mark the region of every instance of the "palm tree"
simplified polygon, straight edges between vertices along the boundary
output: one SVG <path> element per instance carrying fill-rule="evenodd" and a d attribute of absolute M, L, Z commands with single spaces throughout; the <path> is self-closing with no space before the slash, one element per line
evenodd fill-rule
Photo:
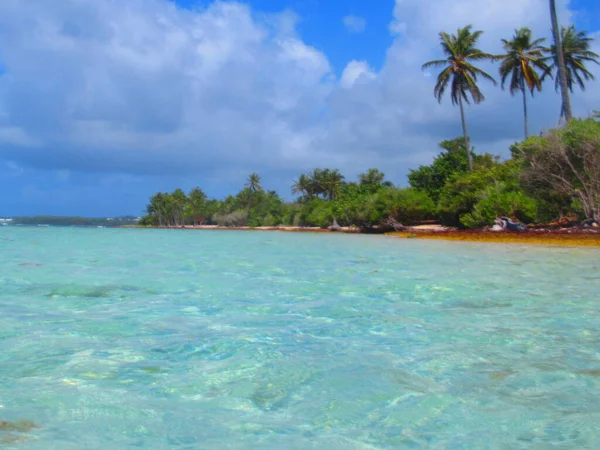
<path fill-rule="evenodd" d="M 184 225 L 184 211 L 186 206 L 188 202 L 188 198 L 182 189 L 178 188 L 171 194 L 172 212 L 174 225 L 177 226 Z"/>
<path fill-rule="evenodd" d="M 477 41 L 483 33 L 482 31 L 472 31 L 472 25 L 463 28 L 459 28 L 456 35 L 440 32 L 440 43 L 447 59 L 429 61 L 422 66 L 423 70 L 433 67 L 443 67 L 437 78 L 437 82 L 434 89 L 434 94 L 440 103 L 442 98 L 449 85 L 452 104 L 459 104 L 463 131 L 470 169 L 473 170 L 473 160 L 466 122 L 463 102 L 469 103 L 469 94 L 476 105 L 485 99 L 477 84 L 477 77 L 480 76 L 496 84 L 494 78 L 471 63 L 472 61 L 495 60 L 496 56 L 486 53 L 476 47 Z"/>
<path fill-rule="evenodd" d="M 256 173 L 251 173 L 248 178 L 247 183 L 244 185 L 253 192 L 260 191 L 264 190 L 263 189 L 260 184 L 261 180 L 261 177 Z"/>
<path fill-rule="evenodd" d="M 339 192 L 345 178 L 338 169 L 330 170 L 331 169 L 326 169 L 322 171 L 322 186 L 323 192 L 325 196 L 328 200 L 334 200 L 338 198 Z"/>
<path fill-rule="evenodd" d="M 569 92 L 567 78 L 567 73 L 565 61 L 563 52 L 555 52 L 553 54 L 557 55 L 556 60 L 556 64 L 558 68 L 558 76 L 556 77 L 560 87 L 562 100 L 562 105 L 561 114 L 564 113 L 564 116 L 568 122 L 572 119 L 572 113 Z M 551 17 L 553 38 L 554 42 L 554 48 L 562 48 L 557 15 L 555 0 L 549 0 L 549 4 Z"/>
<path fill-rule="evenodd" d="M 386 175 L 377 169 L 372 168 L 365 173 L 359 174 L 359 185 L 368 185 L 372 186 L 381 185 L 384 181 Z"/>
<path fill-rule="evenodd" d="M 532 40 L 532 33 L 529 28 L 523 27 L 515 31 L 515 34 L 511 40 L 502 39 L 504 49 L 507 53 L 503 57 L 499 72 L 500 70 L 502 88 L 504 89 L 507 80 L 510 76 L 509 92 L 513 95 L 520 91 L 523 96 L 524 126 L 525 138 L 528 138 L 528 123 L 527 100 L 526 87 L 533 96 L 535 90 L 541 91 L 542 80 L 536 69 L 542 71 L 542 75 L 546 74 L 549 69 L 544 60 L 544 48 L 540 45 L 545 39 L 543 38 Z"/>
<path fill-rule="evenodd" d="M 600 64 L 598 60 L 600 56 L 590 50 L 590 45 L 594 38 L 588 37 L 586 31 L 577 31 L 573 25 L 561 29 L 562 55 L 566 70 L 566 83 L 568 91 L 572 94 L 575 83 L 583 90 L 585 90 L 585 85 L 584 81 L 595 80 L 593 74 L 586 68 L 585 63 L 590 62 Z M 559 64 L 560 54 L 556 52 L 556 46 L 552 46 L 549 51 L 553 60 L 553 64 L 550 69 L 558 71 L 560 76 Z M 563 99 L 563 104 L 561 108 L 561 117 L 565 117 L 566 120 L 570 120 L 570 105 L 565 104 Z M 560 83 L 557 76 L 556 88 L 558 91 Z"/>
<path fill-rule="evenodd" d="M 205 207 L 207 199 L 206 195 L 199 187 L 195 187 L 189 192 L 188 196 L 187 215 L 191 216 L 192 222 L 195 225 L 197 221 L 202 219 L 198 216 Z"/>
<path fill-rule="evenodd" d="M 309 198 L 312 197 L 311 180 L 305 173 L 299 176 L 298 180 L 294 181 L 292 188 L 292 194 L 301 194 Z"/>
<path fill-rule="evenodd" d="M 316 167 L 313 171 L 307 174 L 308 182 L 310 189 L 311 195 L 315 195 L 317 196 L 324 194 L 324 177 L 325 171 Z"/>

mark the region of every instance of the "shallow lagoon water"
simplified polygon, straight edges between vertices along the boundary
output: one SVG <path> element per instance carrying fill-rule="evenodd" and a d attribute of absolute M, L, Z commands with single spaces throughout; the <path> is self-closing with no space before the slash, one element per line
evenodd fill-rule
<path fill-rule="evenodd" d="M 499 449 L 600 448 L 600 262 L 598 249 L 437 242 L 369 236 L 220 231 L 36 228 L 3 227 L 0 238 L 0 421 L 30 420 L 40 426 L 0 430 L 0 446 L 19 449 L 398 449 Z"/>

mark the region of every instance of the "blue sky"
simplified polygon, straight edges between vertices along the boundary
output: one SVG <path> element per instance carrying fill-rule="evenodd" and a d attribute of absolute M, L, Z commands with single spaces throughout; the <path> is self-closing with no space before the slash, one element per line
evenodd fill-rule
<path fill-rule="evenodd" d="M 407 170 L 431 161 L 437 151 L 437 142 L 460 135 L 459 115 L 448 100 L 438 104 L 432 96 L 432 74 L 420 72 L 421 63 L 439 57 L 437 33 L 470 23 L 485 31 L 481 45 L 492 52 L 500 52 L 499 38 L 510 36 L 515 28 L 527 24 L 540 36 L 549 36 L 547 0 L 342 0 L 251 0 L 244 3 L 178 0 L 53 0 L 1 0 L 0 11 L 0 216 L 42 214 L 105 216 L 142 213 L 148 197 L 156 191 L 200 186 L 211 196 L 221 197 L 239 190 L 249 172 L 261 173 L 264 185 L 288 197 L 292 178 L 314 167 L 340 168 L 350 179 L 369 167 L 379 167 L 397 184 L 405 184 Z M 482 84 L 487 101 L 467 112 L 476 150 L 505 155 L 510 144 L 521 138 L 520 102 L 494 86 Z M 557 1 L 562 24 L 571 22 L 600 39 L 600 2 L 594 0 Z M 539 131 L 557 124 L 559 99 L 550 86 L 530 104 L 532 127 Z M 573 94 L 574 110 L 582 116 L 600 107 L 600 88 L 591 84 L 586 92 Z"/>

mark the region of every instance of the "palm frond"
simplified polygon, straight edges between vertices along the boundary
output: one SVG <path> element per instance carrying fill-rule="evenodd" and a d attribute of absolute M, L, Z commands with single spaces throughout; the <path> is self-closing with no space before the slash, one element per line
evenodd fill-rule
<path fill-rule="evenodd" d="M 586 31 L 577 31 L 573 25 L 561 29 L 562 47 L 567 73 L 567 84 L 570 91 L 573 91 L 573 87 L 577 85 L 583 90 L 585 90 L 585 81 L 593 80 L 594 76 L 587 68 L 585 63 L 591 63 L 600 64 L 599 60 L 600 56 L 589 49 L 592 42 L 593 38 L 588 37 Z M 558 73 L 557 54 L 556 46 L 552 46 L 544 50 L 550 55 L 544 60 L 552 60 L 548 70 L 542 75 L 542 80 L 547 76 L 550 71 Z M 555 88 L 559 89 L 558 77 L 556 77 Z"/>
<path fill-rule="evenodd" d="M 480 75 L 481 76 L 489 81 L 490 81 L 495 85 L 497 84 L 496 80 L 490 75 L 484 71 L 478 68 L 467 62 L 464 63 L 466 70 L 466 72 L 468 72 L 475 78 Z"/>
<path fill-rule="evenodd" d="M 438 67 L 444 65 L 444 66 L 449 64 L 449 61 L 447 60 L 433 60 L 423 64 L 422 69 L 423 70 L 425 70 L 431 67 Z"/>
<path fill-rule="evenodd" d="M 442 98 L 451 78 L 452 67 L 448 67 L 441 72 L 438 76 L 435 88 L 434 89 L 434 95 L 441 104 Z"/>

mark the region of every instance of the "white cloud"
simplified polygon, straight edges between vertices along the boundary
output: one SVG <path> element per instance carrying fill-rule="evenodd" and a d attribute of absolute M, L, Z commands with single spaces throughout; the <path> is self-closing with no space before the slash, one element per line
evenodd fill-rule
<path fill-rule="evenodd" d="M 354 15 L 348 15 L 343 18 L 343 23 L 347 30 L 352 33 L 360 33 L 365 31 L 366 27 L 366 19 L 362 17 Z"/>
<path fill-rule="evenodd" d="M 250 8 L 242 4 L 218 2 L 199 12 L 179 9 L 166 0 L 94 1 L 59 0 L 51 4 L 43 0 L 5 0 L 0 5 L 0 57 L 10 76 L 0 78 L 0 109 L 11 111 L 10 117 L 2 117 L 0 138 L 11 139 L 15 146 L 0 150 L 7 157 L 27 159 L 33 164 L 45 164 L 73 169 L 138 171 L 142 172 L 191 171 L 228 164 L 270 165 L 280 152 L 288 157 L 298 150 L 291 142 L 305 141 L 330 89 L 328 60 L 323 54 L 305 44 L 286 27 L 281 25 L 289 15 L 278 16 L 274 27 L 253 20 Z M 22 151 L 17 144 L 27 135 L 35 135 L 53 155 Z"/>
<path fill-rule="evenodd" d="M 345 88 L 349 88 L 353 86 L 356 82 L 361 80 L 366 81 L 372 80 L 376 78 L 376 73 L 371 69 L 366 61 L 357 61 L 356 60 L 349 62 L 342 74 L 340 82 L 341 86 Z"/>
<path fill-rule="evenodd" d="M 446 98 L 440 106 L 432 95 L 435 73 L 426 78 L 420 68 L 425 60 L 441 57 L 436 33 L 473 22 L 476 28 L 486 30 L 480 45 L 492 52 L 500 51 L 499 38 L 510 37 L 516 27 L 527 24 L 539 35 L 548 35 L 547 0 L 489 0 L 483 5 L 477 0 L 397 0 L 391 27 L 398 34 L 388 51 L 384 66 L 377 72 L 365 61 L 350 61 L 338 80 L 333 74 L 326 54 L 304 43 L 295 30 L 296 17 L 288 12 L 259 19 L 244 4 L 217 2 L 201 10 L 180 10 L 167 0 L 97 0 L 85 3 L 79 0 L 1 0 L 0 5 L 0 61 L 7 71 L 0 79 L 0 158 L 42 168 L 115 173 L 197 175 L 200 179 L 224 181 L 254 170 L 275 181 L 283 189 L 298 172 L 317 166 L 337 167 L 351 175 L 370 167 L 381 167 L 400 183 L 407 169 L 430 160 L 437 150 L 437 141 L 461 135 L 458 113 Z M 498 151 L 522 136 L 520 100 L 482 81 L 487 101 L 466 111 L 474 143 L 479 151 Z M 556 124 L 560 101 L 550 85 L 530 103 L 532 131 Z M 576 113 L 584 114 L 600 105 L 600 89 L 590 88 L 584 95 L 576 91 L 573 98 Z M 565 0 L 558 1 L 563 21 L 569 18 Z M 498 67 L 488 67 L 495 76 Z"/>

